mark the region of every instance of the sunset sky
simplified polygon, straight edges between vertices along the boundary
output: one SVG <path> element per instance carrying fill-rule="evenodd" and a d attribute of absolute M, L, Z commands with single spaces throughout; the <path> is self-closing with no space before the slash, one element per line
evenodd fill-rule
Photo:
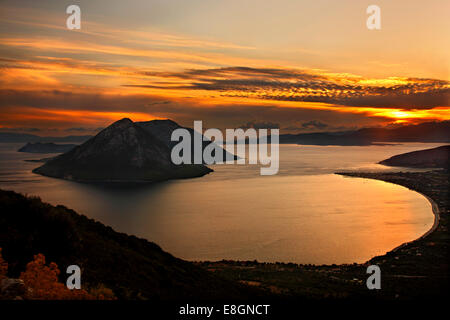
<path fill-rule="evenodd" d="M 283 132 L 331 131 L 450 119 L 449 83 L 450 39 L 450 2 L 445 0 L 418 1 L 300 0 L 170 0 L 47 1 L 1 0 L 0 5 L 0 130 L 48 135 L 91 134 L 124 116 L 136 121 L 169 118 L 190 127 L 194 120 L 203 120 L 205 127 L 230 128 L 252 125 L 256 127 L 280 127 Z M 77 3 L 81 9 L 81 30 L 67 30 L 66 25 L 66 6 Z M 367 30 L 366 25 L 366 7 L 375 3 L 381 7 L 381 30 Z"/>

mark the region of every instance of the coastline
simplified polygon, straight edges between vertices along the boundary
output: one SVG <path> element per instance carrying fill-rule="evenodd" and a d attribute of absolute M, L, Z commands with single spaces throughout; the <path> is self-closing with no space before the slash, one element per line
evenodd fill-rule
<path fill-rule="evenodd" d="M 399 185 L 405 187 L 426 197 L 431 204 L 434 217 L 433 226 L 425 233 L 416 239 L 402 244 L 382 255 L 374 257 L 364 263 L 359 263 L 334 265 L 302 265 L 291 263 L 260 263 L 256 261 L 231 261 L 201 262 L 197 263 L 206 269 L 229 279 L 252 285 L 271 292 L 281 294 L 296 299 L 300 297 L 319 299 L 325 298 L 340 299 L 370 299 L 393 300 L 432 299 L 442 299 L 449 290 L 450 286 L 449 251 L 450 238 L 448 234 L 449 218 L 448 219 L 449 207 L 448 195 L 449 189 L 449 173 L 443 170 L 422 172 L 386 172 L 382 173 L 346 172 L 336 172 L 344 176 L 374 179 Z M 382 271 L 382 290 L 368 290 L 366 286 L 367 272 L 367 267 L 374 264 L 378 265 Z"/>
<path fill-rule="evenodd" d="M 369 179 L 382 181 L 387 183 L 391 183 L 400 186 L 404 187 L 423 196 L 430 202 L 431 206 L 431 210 L 434 217 L 433 226 L 432 224 L 431 228 L 419 237 L 413 240 L 405 242 L 395 247 L 391 250 L 387 251 L 387 253 L 391 252 L 395 252 L 400 249 L 419 240 L 423 239 L 436 230 L 439 225 L 440 217 L 441 213 L 437 204 L 432 198 L 421 192 L 407 187 L 403 185 L 374 177 L 367 177 L 363 176 L 366 173 L 361 173 L 362 176 L 356 175 L 354 175 L 359 173 L 353 172 L 348 173 L 344 172 L 337 172 L 336 174 L 348 177 L 357 178 Z M 368 260 L 369 261 L 375 257 Z"/>
<path fill-rule="evenodd" d="M 434 221 L 432 227 L 420 237 L 414 240 L 406 242 L 398 246 L 391 250 L 391 252 L 394 252 L 416 241 L 423 239 L 433 232 L 438 228 L 440 220 L 440 212 L 439 207 L 435 201 L 429 197 L 417 191 L 413 190 L 411 190 L 420 194 L 426 198 L 430 203 L 432 208 L 432 212 L 434 216 Z"/>

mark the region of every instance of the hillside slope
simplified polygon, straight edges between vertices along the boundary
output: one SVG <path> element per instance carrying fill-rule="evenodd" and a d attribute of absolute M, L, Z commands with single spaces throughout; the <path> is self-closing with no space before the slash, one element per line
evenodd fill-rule
<path fill-rule="evenodd" d="M 444 168 L 448 169 L 450 166 L 450 161 L 449 157 L 450 153 L 450 145 L 435 148 L 417 151 L 410 152 L 394 156 L 378 163 L 389 166 L 413 167 L 416 168 Z"/>
<path fill-rule="evenodd" d="M 44 254 L 48 261 L 56 262 L 62 271 L 61 276 L 63 281 L 67 265 L 78 264 L 82 270 L 82 287 L 87 288 L 101 284 L 111 289 L 119 299 L 161 299 L 165 300 L 190 299 L 209 299 L 258 297 L 262 292 L 230 281 L 226 281 L 188 262 L 176 258 L 165 252 L 156 244 L 136 237 L 116 232 L 111 228 L 77 213 L 63 206 L 54 206 L 44 203 L 39 198 L 29 198 L 15 192 L 0 190 L 0 246 L 3 250 L 3 257 L 9 264 L 9 277 L 17 277 L 34 255 L 40 253 Z"/>

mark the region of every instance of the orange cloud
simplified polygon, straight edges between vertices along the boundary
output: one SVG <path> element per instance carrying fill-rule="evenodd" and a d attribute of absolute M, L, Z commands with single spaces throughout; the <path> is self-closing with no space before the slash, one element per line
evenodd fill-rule
<path fill-rule="evenodd" d="M 34 125 L 39 121 L 47 123 L 51 123 L 53 127 L 59 127 L 63 128 L 80 123 L 93 126 L 105 126 L 116 120 L 124 118 L 129 118 L 135 121 L 147 121 L 157 119 L 163 119 L 162 117 L 154 116 L 150 114 L 137 112 L 119 112 L 97 111 L 75 110 L 48 110 L 25 107 L 15 107 L 15 113 L 5 113 L 2 118 L 3 126 L 12 125 Z"/>
<path fill-rule="evenodd" d="M 47 38 L 0 38 L 0 43 L 7 46 L 33 49 L 34 50 L 43 50 L 62 53 L 76 53 L 89 52 L 110 55 L 126 56 L 144 58 L 154 58 L 164 60 L 179 60 L 193 62 L 199 62 L 204 64 L 225 65 L 245 65 L 258 63 L 259 64 L 267 63 L 274 64 L 274 61 L 242 58 L 218 53 L 193 53 L 162 49 L 157 50 L 148 48 L 133 48 L 124 46 L 100 44 L 96 43 L 79 41 L 64 41 Z"/>
<path fill-rule="evenodd" d="M 40 31 L 37 36 L 19 32 L 0 38 L 0 83 L 2 87 L 0 109 L 2 116 L 0 125 L 26 123 L 83 123 L 102 125 L 122 117 L 130 117 L 137 121 L 168 116 L 185 119 L 202 116 L 227 120 L 235 117 L 229 110 L 248 118 L 241 122 L 260 120 L 260 113 L 270 117 L 280 114 L 281 121 L 291 121 L 296 116 L 327 117 L 332 114 L 350 123 L 356 119 L 362 124 L 370 121 L 397 122 L 412 122 L 450 119 L 449 82 L 444 80 L 390 76 L 382 78 L 370 78 L 348 73 L 334 73 L 327 70 L 295 68 L 285 61 L 264 58 L 256 47 L 169 33 L 156 30 L 123 30 L 89 21 L 83 21 L 84 29 L 70 34 L 61 23 L 61 18 L 48 13 L 36 14 L 35 9 L 11 10 L 0 18 L 1 22 L 14 26 L 34 27 Z M 68 37 L 60 37 L 62 31 Z"/>

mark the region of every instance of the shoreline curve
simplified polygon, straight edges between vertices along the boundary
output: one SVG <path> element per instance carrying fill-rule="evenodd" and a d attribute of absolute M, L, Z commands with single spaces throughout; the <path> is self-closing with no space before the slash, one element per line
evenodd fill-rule
<path fill-rule="evenodd" d="M 336 172 L 335 174 L 341 175 L 345 177 L 356 178 L 368 179 L 381 181 L 386 183 L 390 183 L 395 185 L 400 186 L 412 191 L 421 195 L 427 199 L 431 205 L 432 212 L 434 216 L 433 224 L 430 229 L 423 234 L 419 237 L 413 240 L 405 242 L 392 249 L 381 255 L 375 256 L 371 258 L 364 263 L 369 263 L 372 259 L 380 257 L 385 256 L 390 253 L 394 253 L 403 248 L 418 241 L 423 239 L 432 233 L 438 228 L 440 220 L 440 214 L 441 212 L 438 205 L 432 198 L 417 190 L 413 189 L 401 184 L 374 177 L 365 176 L 364 173 L 352 172 Z"/>

